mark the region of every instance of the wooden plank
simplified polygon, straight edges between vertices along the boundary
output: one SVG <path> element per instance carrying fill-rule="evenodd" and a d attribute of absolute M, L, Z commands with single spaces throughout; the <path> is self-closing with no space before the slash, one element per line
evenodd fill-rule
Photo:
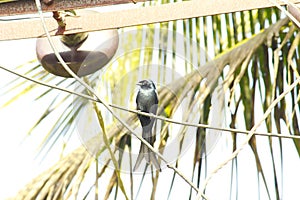
<path fill-rule="evenodd" d="M 52 11 L 60 10 L 77 9 L 93 7 L 102 6 L 113 5 L 129 3 L 138 2 L 143 2 L 146 0 L 52 0 L 52 3 L 49 5 L 44 4 L 46 3 L 42 3 L 41 2 L 43 11 L 47 12 Z M 2 4 L 1 0 L 0 1 L 0 16 L 9 16 L 21 14 L 28 14 L 37 13 L 36 5 L 34 0 L 19 0 L 9 1 L 8 3 L 4 0 Z M 46 0 L 44 1 L 48 1 L 50 0 Z M 43 2 L 43 0 L 40 1 Z"/>
<path fill-rule="evenodd" d="M 258 1 L 248 0 L 239 1 L 233 0 L 191 0 L 193 1 L 188 1 L 152 6 L 138 8 L 126 10 L 108 12 L 84 15 L 76 17 L 69 17 L 66 19 L 67 27 L 66 34 L 87 31 L 93 31 L 117 28 L 162 22 L 198 17 L 240 11 L 264 8 L 273 6 L 269 0 L 262 0 Z M 29 19 L 27 20 L 20 20 L 4 22 L 0 22 L 0 40 L 6 40 L 39 37 L 44 36 L 44 30 L 43 30 L 39 19 Z M 55 20 L 51 18 L 47 18 L 46 21 L 47 26 L 53 36 L 56 31 L 57 25 Z M 300 0 L 295 1 L 299 4 Z"/>

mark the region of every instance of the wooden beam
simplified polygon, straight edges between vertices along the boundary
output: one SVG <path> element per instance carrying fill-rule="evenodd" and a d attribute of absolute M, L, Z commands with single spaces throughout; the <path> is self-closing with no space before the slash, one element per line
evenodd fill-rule
<path fill-rule="evenodd" d="M 66 18 L 67 28 L 65 34 L 71 33 L 119 28 L 124 27 L 163 22 L 198 17 L 240 11 L 264 8 L 273 6 L 269 0 L 262 0 L 258 1 L 248 0 L 239 1 L 233 0 L 194 0 L 188 1 L 152 6 L 142 7 L 133 9 L 100 13 L 83 15 L 82 16 L 70 17 Z M 44 30 L 43 30 L 39 19 L 29 19 L 27 20 L 4 21 L 0 22 L 0 40 L 6 40 L 27 38 L 40 37 L 44 36 Z M 47 18 L 46 23 L 49 31 L 54 35 L 57 28 L 57 24 L 55 20 L 51 18 Z M 295 0 L 298 4 L 300 0 Z"/>
<path fill-rule="evenodd" d="M 146 0 L 52 0 L 52 3 L 49 5 L 47 5 L 41 0 L 42 7 L 43 11 L 47 12 L 54 11 L 85 8 L 101 6 L 113 5 L 138 2 L 143 2 Z M 36 5 L 34 0 L 6 0 L 2 1 L 0 0 L 0 16 L 9 16 L 23 14 L 28 14 L 37 13 Z M 43 0 L 46 1 L 51 1 L 49 0 Z"/>

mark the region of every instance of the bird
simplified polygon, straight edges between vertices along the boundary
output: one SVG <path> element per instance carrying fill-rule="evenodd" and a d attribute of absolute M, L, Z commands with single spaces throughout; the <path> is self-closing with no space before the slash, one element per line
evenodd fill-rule
<path fill-rule="evenodd" d="M 142 80 L 137 83 L 138 87 L 139 85 L 139 90 L 137 94 L 136 99 L 137 110 L 144 112 L 151 113 L 155 115 L 156 115 L 158 106 L 158 96 L 157 94 L 155 85 L 152 80 Z M 133 170 L 136 171 L 140 164 L 143 159 L 144 158 L 148 164 L 153 164 L 157 170 L 161 171 L 160 165 L 154 152 L 148 148 L 145 144 L 141 143 L 141 144 L 138 156 Z M 153 118 L 146 116 L 138 114 L 138 117 L 142 127 L 142 136 L 152 147 L 155 141 L 155 134 L 152 134 L 152 128 L 154 124 L 155 120 L 155 118 Z"/>

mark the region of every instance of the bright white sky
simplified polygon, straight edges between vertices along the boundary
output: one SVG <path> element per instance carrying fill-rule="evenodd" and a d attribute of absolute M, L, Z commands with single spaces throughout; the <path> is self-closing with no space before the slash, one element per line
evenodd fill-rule
<path fill-rule="evenodd" d="M 51 122 L 35 130 L 33 135 L 24 140 L 28 131 L 40 115 L 44 108 L 49 102 L 45 102 L 37 104 L 33 99 L 31 95 L 25 95 L 15 103 L 0 110 L 0 131 L 2 135 L 0 142 L 1 161 L 0 174 L 0 188 L 6 188 L 1 190 L 0 195 L 0 199 L 4 199 L 15 194 L 21 188 L 33 178 L 46 169 L 53 165 L 54 161 L 58 159 L 59 152 L 60 148 L 55 149 L 44 162 L 40 163 L 35 159 L 37 151 L 36 147 L 44 136 L 43 131 L 48 129 L 51 125 Z M 35 39 L 25 39 L 27 40 L 9 41 L 0 42 L 0 54 L 1 56 L 0 65 L 12 69 L 17 66 L 35 58 Z M 299 159 L 297 163 L 298 155 L 294 154 L 292 140 L 283 140 L 284 157 L 285 158 L 284 181 L 285 184 L 284 189 L 285 199 L 292 199 L 297 195 L 299 195 L 297 181 L 300 181 L 300 173 L 298 173 L 300 166 Z M 241 167 L 239 169 L 239 179 L 240 195 L 246 194 L 243 199 L 257 199 L 257 192 L 249 193 L 249 187 L 256 191 L 257 179 L 256 170 L 253 157 L 250 148 L 248 147 L 239 155 L 239 163 Z M 228 179 L 228 175 L 230 171 L 230 164 L 218 174 L 217 178 L 212 179 L 210 187 L 206 191 L 211 194 L 211 199 L 224 199 L 223 194 L 229 190 Z M 214 167 L 228 155 L 228 144 L 230 144 L 230 136 L 228 133 L 227 137 L 223 137 L 220 141 L 215 150 L 209 157 L 209 161 Z M 161 175 L 161 180 L 166 180 L 164 186 L 161 181 L 158 188 L 157 194 L 167 195 L 169 187 L 169 179 L 172 174 L 171 170 L 165 169 Z M 271 163 L 268 150 L 261 147 L 268 146 L 268 142 L 266 138 L 262 138 L 257 141 L 260 148 L 262 161 L 266 164 Z M 182 191 L 182 188 L 188 189 L 187 185 L 177 176 L 173 192 L 177 199 L 181 197 L 186 199 L 186 194 L 177 191 Z M 0 89 L 10 81 L 17 77 L 2 70 L 0 70 Z M 80 141 L 76 133 L 72 138 L 72 147 L 67 151 L 70 151 L 80 145 Z M 0 99 L 0 106 L 9 99 L 12 95 L 3 95 Z M 193 153 L 192 147 L 182 159 L 188 161 Z M 186 174 L 190 175 L 191 169 L 189 164 L 187 168 L 180 168 Z M 258 119 L 262 114 L 260 109 L 258 109 Z M 272 177 L 271 172 L 266 171 L 268 177 Z M 261 192 L 264 193 L 264 187 L 261 185 Z M 267 179 L 270 183 L 274 180 Z M 210 166 L 210 171 L 214 168 Z M 144 188 L 145 193 L 148 188 Z M 4 92 L 0 90 L 1 95 Z M 240 140 L 245 137 L 239 137 Z M 140 176 L 134 177 L 140 179 Z"/>

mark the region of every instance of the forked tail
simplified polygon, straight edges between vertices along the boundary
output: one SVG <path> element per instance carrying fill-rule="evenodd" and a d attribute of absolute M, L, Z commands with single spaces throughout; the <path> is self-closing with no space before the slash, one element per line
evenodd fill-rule
<path fill-rule="evenodd" d="M 145 144 L 141 143 L 141 145 L 138 157 L 133 170 L 136 171 L 144 157 L 148 164 L 153 164 L 157 170 L 161 171 L 161 169 L 158 161 L 156 156 L 154 152 L 149 149 Z"/>

